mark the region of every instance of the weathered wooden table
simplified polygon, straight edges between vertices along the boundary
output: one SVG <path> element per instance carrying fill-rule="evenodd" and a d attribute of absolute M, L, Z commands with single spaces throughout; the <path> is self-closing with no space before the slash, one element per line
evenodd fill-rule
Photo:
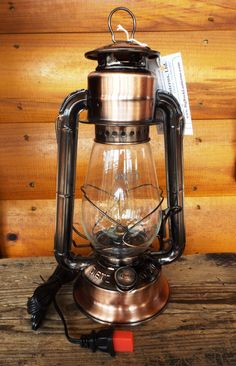
<path fill-rule="evenodd" d="M 177 262 L 163 269 L 169 280 L 171 287 L 171 298 L 167 309 L 159 316 L 147 323 L 133 328 L 135 340 L 135 351 L 131 354 L 119 354 L 114 358 L 100 352 L 93 353 L 89 350 L 83 349 L 79 346 L 70 344 L 65 338 L 62 324 L 52 305 L 41 328 L 36 332 L 32 331 L 26 308 L 27 298 L 31 296 L 37 284 L 41 282 L 40 274 L 45 278 L 50 275 L 55 266 L 54 258 L 0 259 L 0 275 L 1 279 L 0 294 L 0 328 L 1 332 L 0 353 L 0 365 L 13 366 L 73 366 L 113 365 L 158 366 L 203 366 L 236 365 L 236 254 L 209 254 L 207 255 L 195 255 L 183 257 Z M 71 334 L 78 337 L 82 333 L 88 333 L 93 329 L 97 329 L 101 326 L 84 317 L 78 310 L 73 301 L 72 292 L 72 285 L 66 285 L 58 295 L 58 301 L 66 316 Z"/>

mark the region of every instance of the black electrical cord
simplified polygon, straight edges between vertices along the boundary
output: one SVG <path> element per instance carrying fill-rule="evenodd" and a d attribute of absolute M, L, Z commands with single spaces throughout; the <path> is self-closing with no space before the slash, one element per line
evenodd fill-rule
<path fill-rule="evenodd" d="M 64 316 L 62 311 L 59 306 L 56 300 L 56 297 L 53 297 L 53 303 L 55 308 L 63 324 L 64 328 L 64 332 L 66 337 L 69 342 L 75 344 L 79 344 L 82 348 L 86 348 L 90 349 L 94 352 L 98 350 L 108 353 L 112 356 L 116 356 L 116 352 L 114 344 L 114 336 L 116 332 L 113 327 L 105 328 L 97 332 L 93 331 L 87 335 L 83 335 L 79 338 L 74 338 L 69 335 L 68 327 Z M 133 335 L 129 331 L 129 342 L 133 343 Z M 120 335 L 122 332 L 120 330 Z M 126 331 L 122 333 L 127 333 Z M 133 350 L 128 350 L 131 351 Z"/>
<path fill-rule="evenodd" d="M 56 297 L 54 297 L 53 300 L 53 304 L 62 322 L 64 327 L 64 331 L 65 335 L 69 342 L 76 344 L 80 344 L 81 346 L 81 339 L 72 337 L 69 334 L 68 329 L 65 318 L 62 311 L 59 306 L 56 300 Z"/>
<path fill-rule="evenodd" d="M 37 330 L 45 316 L 49 305 L 53 303 L 56 310 L 63 324 L 65 335 L 68 341 L 74 344 L 78 344 L 83 348 L 89 348 L 94 352 L 97 350 L 108 353 L 112 356 L 115 356 L 116 352 L 117 341 L 114 341 L 117 332 L 112 327 L 101 330 L 97 332 L 93 331 L 87 335 L 83 335 L 79 338 L 75 338 L 70 336 L 64 315 L 56 300 L 56 294 L 63 284 L 70 282 L 77 276 L 77 272 L 73 272 L 66 270 L 60 266 L 57 266 L 57 268 L 49 279 L 37 287 L 32 297 L 28 299 L 27 306 L 28 313 L 31 315 L 32 330 Z M 133 347 L 133 335 L 129 331 L 128 338 L 128 351 L 132 351 Z M 124 341 L 127 343 L 127 332 L 118 331 L 120 337 L 125 339 L 121 341 L 122 345 Z M 119 349 L 119 351 L 123 351 Z"/>
<path fill-rule="evenodd" d="M 78 272 L 70 270 L 58 265 L 53 273 L 47 281 L 37 287 L 32 297 L 28 299 L 27 306 L 28 313 L 31 315 L 32 330 L 37 330 L 45 316 L 49 305 L 51 304 L 57 293 L 63 284 L 65 284 L 74 280 L 78 274 Z M 90 247 L 90 244 L 77 244 L 73 239 L 73 245 L 78 248 L 83 247 Z M 73 226 L 73 231 L 79 236 L 85 239 L 88 239 L 82 234 Z"/>
<path fill-rule="evenodd" d="M 27 304 L 27 308 L 28 312 L 31 316 L 32 329 L 37 330 L 45 316 L 49 306 L 52 302 L 58 291 L 62 285 L 72 281 L 75 279 L 78 273 L 74 271 L 73 272 L 66 269 L 59 265 L 58 265 L 53 273 L 49 278 L 49 279 L 42 284 L 37 287 L 34 292 L 32 297 L 28 299 Z"/>
<path fill-rule="evenodd" d="M 97 350 L 108 353 L 114 357 L 117 349 L 117 344 L 120 343 L 118 346 L 118 351 L 122 352 L 126 351 L 131 352 L 133 349 L 133 336 L 131 332 L 115 331 L 112 327 L 98 331 L 98 332 L 93 331 L 87 335 L 83 335 L 79 338 L 70 337 L 65 317 L 56 300 L 56 295 L 62 285 L 71 282 L 77 277 L 78 273 L 77 271 L 73 271 L 66 269 L 60 265 L 58 265 L 53 273 L 48 280 L 44 282 L 35 289 L 32 297 L 28 298 L 27 307 L 28 312 L 31 316 L 32 329 L 37 330 L 45 317 L 48 307 L 52 302 L 63 324 L 65 335 L 68 341 L 75 344 L 79 344 L 81 347 L 90 349 L 94 352 Z M 85 238 L 73 225 L 73 231 L 79 236 L 85 239 Z M 76 247 L 87 246 L 82 244 L 78 245 L 73 241 L 73 243 Z"/>

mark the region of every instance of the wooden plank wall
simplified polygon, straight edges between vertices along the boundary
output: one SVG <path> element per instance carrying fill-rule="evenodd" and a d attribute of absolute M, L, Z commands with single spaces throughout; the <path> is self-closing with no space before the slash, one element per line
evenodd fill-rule
<path fill-rule="evenodd" d="M 118 1 L 46 0 L 14 0 L 10 1 L 0 1 L 0 100 L 1 106 L 0 123 L 0 232 L 1 256 L 16 256 L 49 255 L 53 253 L 53 240 L 55 204 L 56 146 L 54 122 L 59 106 L 65 95 L 78 88 L 86 88 L 87 74 L 94 69 L 95 63 L 84 58 L 84 52 L 111 42 L 107 27 L 107 16 L 114 7 L 126 4 L 136 15 L 138 28 L 137 39 L 166 54 L 182 51 L 193 120 L 194 136 L 185 136 L 185 181 L 186 197 L 185 201 L 187 240 L 186 253 L 229 251 L 236 251 L 236 175 L 235 154 L 236 132 L 236 66 L 236 2 L 223 0 L 138 1 L 132 0 L 126 3 Z M 93 126 L 82 126 L 80 133 L 79 173 L 76 187 L 81 185 L 86 170 L 89 152 L 92 144 Z M 160 186 L 165 185 L 162 138 L 152 131 L 154 153 L 158 168 Z M 114 16 L 114 24 L 120 23 L 129 29 L 131 20 L 123 13 Z M 79 222 L 79 188 L 75 219 Z"/>

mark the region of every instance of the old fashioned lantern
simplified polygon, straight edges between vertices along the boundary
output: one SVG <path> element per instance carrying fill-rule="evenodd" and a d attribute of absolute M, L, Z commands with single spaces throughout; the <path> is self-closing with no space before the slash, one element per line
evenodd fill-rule
<path fill-rule="evenodd" d="M 158 89 L 158 81 L 153 70 L 153 60 L 158 60 L 160 56 L 158 52 L 134 40 L 136 25 L 135 16 L 124 7 L 115 9 L 109 14 L 108 23 L 113 43 L 86 53 L 85 58 L 97 61 L 97 68 L 88 75 L 88 89 L 72 92 L 63 102 L 56 123 L 56 131 L 58 147 L 57 202 L 55 241 L 55 255 L 60 267 L 76 274 L 74 289 L 74 298 L 80 309 L 91 318 L 103 323 L 128 325 L 141 323 L 158 314 L 167 304 L 169 296 L 168 282 L 162 273 L 162 265 L 169 264 L 182 254 L 185 243 L 185 236 L 183 202 L 183 141 L 184 119 L 178 102 L 173 95 Z M 82 223 L 84 230 L 94 252 L 86 257 L 73 254 L 72 245 L 73 218 L 76 176 L 78 128 L 81 123 L 95 124 L 95 136 L 86 178 L 82 187 Z M 163 209 L 161 205 L 163 200 L 158 184 L 150 143 L 149 129 L 151 125 L 162 125 L 164 133 L 167 208 Z M 127 41 L 116 41 L 111 22 L 112 16 L 116 10 L 125 10 L 131 15 L 133 22 L 132 38 Z M 158 251 L 150 248 L 157 237 L 160 245 Z M 80 121 L 80 112 L 87 109 L 87 120 Z"/>

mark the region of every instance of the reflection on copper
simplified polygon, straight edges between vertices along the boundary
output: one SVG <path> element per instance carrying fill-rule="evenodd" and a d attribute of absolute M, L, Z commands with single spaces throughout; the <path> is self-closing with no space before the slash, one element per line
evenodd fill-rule
<path fill-rule="evenodd" d="M 98 120 L 119 122 L 150 121 L 153 119 L 154 109 L 154 76 L 149 72 L 144 73 L 140 72 L 133 72 L 127 73 L 103 71 L 104 72 L 93 72 L 89 74 L 88 81 L 88 86 L 91 93 L 91 105 L 89 109 L 88 118 L 91 122 Z"/>
<path fill-rule="evenodd" d="M 169 296 L 169 286 L 167 281 L 161 271 L 156 279 L 140 288 L 136 288 L 128 292 L 108 289 L 103 288 L 89 281 L 84 274 L 81 274 L 74 287 L 74 299 L 81 310 L 88 316 L 102 323 L 125 324 L 130 325 L 139 323 L 149 319 L 158 314 L 166 306 Z"/>

